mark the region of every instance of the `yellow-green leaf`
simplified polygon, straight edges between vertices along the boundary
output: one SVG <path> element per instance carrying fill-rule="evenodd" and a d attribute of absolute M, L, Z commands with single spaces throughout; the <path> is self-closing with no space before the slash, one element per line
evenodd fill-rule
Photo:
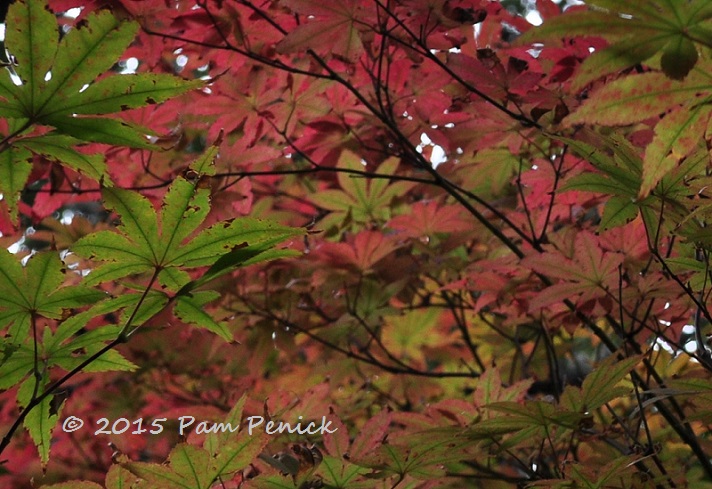
<path fill-rule="evenodd" d="M 701 104 L 691 109 L 686 107 L 674 111 L 664 117 L 655 127 L 655 136 L 650 144 L 646 148 L 643 166 L 643 176 L 639 196 L 643 197 L 647 196 L 667 173 L 675 167 L 680 160 L 695 150 L 703 137 L 712 112 L 712 104 Z"/>
<path fill-rule="evenodd" d="M 31 153 L 23 148 L 12 147 L 4 151 L 0 152 L 0 191 L 3 195 L 3 200 L 7 206 L 11 219 L 17 219 L 18 205 L 20 194 L 24 187 L 32 170 L 32 164 L 30 163 Z"/>
<path fill-rule="evenodd" d="M 43 468 L 47 465 L 49 458 L 52 432 L 57 423 L 62 408 L 53 413 L 51 406 L 52 396 L 47 396 L 36 406 L 30 410 L 24 421 L 24 425 L 38 450 Z M 32 376 L 26 380 L 19 388 L 17 396 L 18 403 L 23 408 L 33 401 L 35 393 L 41 393 L 46 385 L 48 379 L 43 377 L 41 381 Z"/>
<path fill-rule="evenodd" d="M 667 109 L 693 100 L 701 94 L 710 93 L 712 89 L 712 83 L 709 79 L 704 80 L 702 75 L 698 77 L 691 76 L 683 82 L 671 80 L 662 73 L 652 72 L 623 78 L 608 84 L 591 94 L 590 98 L 576 111 L 564 120 L 564 125 L 569 126 L 582 123 L 607 125 L 611 126 L 629 124 L 656 116 Z"/>
<path fill-rule="evenodd" d="M 46 85 L 45 78 L 52 66 L 58 45 L 58 29 L 56 19 L 49 9 L 46 0 L 18 0 L 11 5 L 8 11 L 5 24 L 6 28 L 5 44 L 17 60 L 16 70 L 26 88 L 15 91 L 23 94 L 23 100 L 28 116 L 34 115 L 39 109 L 42 91 Z"/>

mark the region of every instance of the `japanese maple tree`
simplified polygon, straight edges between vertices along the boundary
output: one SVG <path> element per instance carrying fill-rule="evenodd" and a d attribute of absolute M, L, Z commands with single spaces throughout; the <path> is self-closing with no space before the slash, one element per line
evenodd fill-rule
<path fill-rule="evenodd" d="M 712 487 L 712 351 L 710 347 L 710 150 L 712 146 L 712 4 L 705 0 L 560 1 L 420 0 L 14 0 L 5 17 L 5 57 L 0 75 L 0 350 L 0 482 L 4 487 L 97 488 L 281 488 Z"/>

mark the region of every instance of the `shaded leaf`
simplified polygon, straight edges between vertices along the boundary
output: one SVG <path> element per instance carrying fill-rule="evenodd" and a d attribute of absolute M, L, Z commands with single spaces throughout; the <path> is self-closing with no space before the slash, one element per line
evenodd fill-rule
<path fill-rule="evenodd" d="M 317 18 L 299 26 L 288 34 L 277 46 L 278 53 L 289 53 L 297 51 L 314 50 L 320 52 L 328 46 L 329 51 L 346 60 L 353 61 L 363 52 L 363 47 L 357 27 L 358 13 L 360 9 L 358 2 L 354 0 L 339 0 L 328 3 L 312 0 L 287 0 L 282 3 L 300 14 L 315 16 Z"/>
<path fill-rule="evenodd" d="M 640 361 L 640 357 L 638 356 L 627 358 L 617 362 L 616 355 L 611 355 L 610 357 L 599 364 L 596 369 L 585 378 L 582 386 L 583 400 L 583 405 L 586 410 L 594 410 L 618 396 L 620 392 L 613 389 Z"/>
<path fill-rule="evenodd" d="M 697 49 L 691 40 L 684 36 L 680 35 L 669 42 L 662 55 L 661 60 L 661 66 L 666 75 L 671 78 L 677 80 L 684 79 L 690 71 L 695 65 L 698 59 L 698 54 Z"/>

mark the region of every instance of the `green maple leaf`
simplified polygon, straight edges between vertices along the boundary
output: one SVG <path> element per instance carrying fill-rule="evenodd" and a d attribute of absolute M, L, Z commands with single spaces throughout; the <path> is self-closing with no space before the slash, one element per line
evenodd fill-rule
<path fill-rule="evenodd" d="M 215 481 L 243 469 L 253 462 L 269 441 L 265 434 L 248 434 L 244 428 L 238 434 L 228 430 L 212 432 L 208 434 L 203 448 L 182 443 L 174 447 L 168 457 L 167 464 L 160 464 L 140 462 L 129 462 L 123 465 L 124 469 L 145 480 L 151 487 L 164 488 L 209 489 Z M 239 427 L 246 398 L 244 394 L 227 416 L 222 424 L 226 426 Z"/>
<path fill-rule="evenodd" d="M 7 17 L 6 45 L 16 60 L 15 73 L 7 71 L 0 78 L 0 96 L 4 99 L 0 113 L 4 117 L 26 119 L 30 122 L 54 126 L 61 132 L 87 140 L 86 130 L 90 130 L 90 140 L 113 144 L 125 144 L 129 141 L 140 147 L 151 147 L 145 137 L 146 130 L 132 127 L 115 119 L 85 119 L 76 116 L 106 114 L 157 103 L 202 85 L 201 81 L 187 82 L 169 74 L 142 74 L 109 76 L 96 81 L 99 76 L 110 69 L 133 40 L 138 30 L 138 23 L 119 21 L 107 10 L 90 14 L 83 26 L 72 29 L 58 42 L 56 21 L 45 0 L 19 0 L 10 7 Z"/>
<path fill-rule="evenodd" d="M 120 318 L 120 323 L 126 323 L 132 311 L 139 307 L 138 311 L 134 314 L 134 321 L 141 322 L 145 316 L 153 315 L 163 307 L 167 301 L 165 295 L 157 291 L 145 295 L 138 293 L 128 293 L 102 301 L 89 309 L 74 315 L 59 324 L 54 332 L 45 328 L 42 345 L 43 355 L 49 365 L 59 367 L 67 371 L 71 371 L 106 345 L 118 337 L 122 328 L 118 324 L 101 326 L 88 331 L 84 329 L 92 318 L 112 314 L 121 309 L 124 311 Z M 93 372 L 123 370 L 133 371 L 137 367 L 115 350 L 109 350 L 83 368 L 84 372 Z"/>
<path fill-rule="evenodd" d="M 0 328 L 5 331 L 0 344 L 2 355 L 0 362 L 0 389 L 5 389 L 17 384 L 31 372 L 35 372 L 36 376 L 25 380 L 18 391 L 17 398 L 20 406 L 27 406 L 48 383 L 47 368 L 51 362 L 42 353 L 41 334 L 37 333 L 38 318 L 61 319 L 68 310 L 99 301 L 106 297 L 103 292 L 80 285 L 63 287 L 66 271 L 57 253 L 52 251 L 37 254 L 31 257 L 24 268 L 17 257 L 2 248 L 0 254 Z M 41 403 L 31 410 L 25 420 L 25 425 L 38 449 L 42 463 L 46 464 L 49 458 L 51 432 L 57 422 L 57 413 L 52 413 L 51 396 L 47 396 Z M 50 329 L 43 329 L 46 334 Z"/>
<path fill-rule="evenodd" d="M 104 293 L 82 285 L 62 287 L 66 272 L 56 252 L 39 253 L 31 257 L 24 268 L 17 258 L 6 250 L 0 248 L 0 312 L 0 328 L 5 329 L 5 339 L 16 346 L 27 338 L 33 318 L 42 317 L 53 319 L 60 319 L 66 310 L 97 302 L 105 297 Z"/>
<path fill-rule="evenodd" d="M 161 102 L 202 85 L 201 81 L 186 81 L 168 74 L 142 74 L 109 76 L 96 80 L 111 68 L 130 44 L 138 31 L 138 23 L 118 21 L 108 10 L 92 13 L 83 25 L 72 29 L 59 41 L 57 21 L 44 0 L 18 0 L 11 5 L 7 15 L 5 43 L 16 63 L 0 71 L 0 117 L 7 118 L 11 129 L 10 148 L 4 146 L 0 151 L 0 192 L 5 196 L 12 219 L 17 215 L 16 201 L 31 172 L 30 152 L 46 157 L 107 185 L 111 184 L 103 155 L 88 155 L 77 151 L 73 146 L 88 141 L 150 149 L 154 147 L 146 137 L 153 131 L 113 118 L 95 117 Z M 24 133 L 37 124 L 54 127 L 54 132 L 28 138 Z"/>
<path fill-rule="evenodd" d="M 46 467 L 49 460 L 51 440 L 51 434 L 56 425 L 59 418 L 60 410 L 53 413 L 51 404 L 52 400 L 52 396 L 48 396 L 30 411 L 24 421 L 24 425 L 38 450 L 43 468 Z M 17 398 L 19 405 L 23 407 L 29 404 L 33 398 L 35 392 L 41 392 L 48 382 L 48 378 L 44 375 L 41 381 L 33 378 L 28 379 L 19 387 Z"/>
<path fill-rule="evenodd" d="M 312 202 L 321 208 L 332 211 L 332 216 L 326 218 L 322 223 L 325 227 L 347 221 L 349 217 L 357 223 L 367 223 L 373 221 L 387 221 L 391 216 L 391 203 L 394 199 L 407 193 L 415 184 L 411 182 L 402 182 L 391 183 L 386 179 L 367 179 L 355 173 L 366 171 L 359 156 L 350 151 L 343 151 L 336 166 L 354 173 L 337 172 L 337 179 L 342 190 L 325 190 L 311 196 Z M 399 162 L 398 158 L 389 158 L 378 167 L 377 173 L 387 175 L 395 175 Z"/>
<path fill-rule="evenodd" d="M 103 194 L 105 206 L 119 215 L 121 222 L 116 231 L 103 231 L 84 237 L 72 246 L 72 251 L 81 256 L 105 262 L 90 273 L 85 281 L 89 284 L 96 284 L 154 271 L 165 290 L 176 292 L 175 313 L 180 319 L 210 330 L 231 341 L 228 331 L 203 311 L 203 305 L 219 296 L 209 291 L 193 292 L 194 289 L 213 279 L 238 267 L 276 258 L 293 255 L 292 251 L 275 249 L 276 245 L 288 238 L 303 234 L 301 230 L 257 219 L 245 218 L 218 223 L 194 235 L 210 211 L 210 190 L 203 184 L 214 171 L 211 164 L 217 154 L 217 147 L 213 146 L 192 166 L 191 181 L 182 176 L 176 178 L 165 195 L 160 216 L 148 200 L 136 192 L 113 188 L 104 189 Z M 199 278 L 193 281 L 186 270 L 199 267 L 211 267 Z"/>

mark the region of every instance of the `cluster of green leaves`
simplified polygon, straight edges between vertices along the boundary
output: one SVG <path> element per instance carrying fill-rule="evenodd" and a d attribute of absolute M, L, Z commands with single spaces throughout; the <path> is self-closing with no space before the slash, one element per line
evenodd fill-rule
<path fill-rule="evenodd" d="M 72 374 L 81 371 L 133 370 L 137 367 L 112 350 L 171 304 L 176 317 L 185 323 L 209 330 L 229 342 L 234 341 L 233 335 L 226 327 L 204 311 L 205 305 L 219 297 L 219 293 L 201 288 L 213 280 L 241 266 L 293 255 L 290 250 L 275 249 L 276 244 L 300 234 L 300 230 L 264 221 L 246 218 L 226 223 L 221 222 L 193 236 L 209 210 L 209 188 L 199 188 L 201 179 L 209 176 L 216 150 L 214 146 L 190 168 L 192 183 L 181 177 L 177 178 L 166 193 L 162 218 L 159 222 L 151 204 L 135 192 L 108 188 L 104 193 L 105 204 L 116 213 L 122 223 L 116 231 L 103 231 L 81 238 L 71 250 L 78 255 L 110 262 L 93 270 L 78 285 L 62 286 L 78 279 L 77 273 L 60 260 L 57 250 L 41 252 L 31 257 L 23 269 L 18 257 L 2 251 L 2 273 L 7 283 L 0 306 L 5 337 L 2 341 L 3 360 L 0 365 L 1 389 L 7 389 L 19 384 L 18 402 L 26 414 L 25 424 L 40 449 L 43 463 L 48 462 L 50 436 L 58 420 L 56 412 L 50 414 L 51 394 L 68 376 L 48 387 L 55 366 Z M 149 281 L 126 285 L 130 291 L 117 297 L 108 296 L 95 285 L 131 275 L 135 279 L 149 275 Z M 120 324 L 100 326 L 85 332 L 92 318 L 120 312 Z M 200 267 L 204 271 L 192 280 L 187 270 Z M 54 320 L 57 325 L 55 332 L 42 318 Z M 81 313 L 76 309 L 99 302 Z M 151 288 L 156 281 L 163 286 L 159 289 Z M 151 222 L 155 225 L 147 229 L 144 225 Z"/>
<path fill-rule="evenodd" d="M 80 118 L 76 115 L 105 114 L 162 101 L 202 85 L 202 81 L 186 82 L 171 75 L 115 75 L 97 80 L 114 62 L 136 35 L 137 23 L 119 22 L 108 10 L 90 16 L 84 26 L 70 31 L 57 46 L 57 22 L 44 1 L 16 1 L 9 10 L 6 43 L 15 63 L 0 75 L 3 101 L 0 113 L 7 118 L 9 131 L 1 146 L 4 178 L 0 178 L 0 187 L 15 219 L 17 211 L 15 203 L 32 169 L 28 150 L 74 169 L 102 183 L 103 204 L 121 221 L 116 229 L 89 234 L 76 242 L 69 253 L 61 254 L 55 248 L 25 258 L 0 249 L 1 297 L 0 390 L 16 388 L 20 415 L 3 439 L 0 448 L 4 450 L 22 420 L 38 448 L 43 467 L 48 463 L 52 435 L 62 410 L 62 398 L 55 399 L 56 390 L 79 372 L 132 371 L 138 367 L 116 351 L 116 347 L 171 305 L 178 320 L 211 331 L 230 343 L 234 340 L 232 333 L 203 309 L 221 294 L 205 288 L 208 283 L 243 266 L 292 255 L 292 251 L 275 248 L 279 243 L 303 233 L 298 229 L 250 218 L 232 220 L 201 229 L 210 209 L 210 181 L 218 151 L 213 145 L 172 182 L 164 197 L 160 218 L 149 200 L 134 191 L 114 188 L 101 155 L 87 155 L 74 149 L 81 140 L 153 149 L 145 137 L 150 131 L 111 118 Z M 233 467 L 235 454 L 245 449 L 243 445 L 220 453 L 227 461 L 217 467 L 209 482 Z M 99 284 L 130 277 L 122 294 L 111 294 L 100 288 Z M 54 127 L 53 131 L 27 135 L 38 125 Z M 113 318 L 116 322 L 96 325 L 95 318 Z M 212 440 L 213 450 L 225 443 Z"/>

